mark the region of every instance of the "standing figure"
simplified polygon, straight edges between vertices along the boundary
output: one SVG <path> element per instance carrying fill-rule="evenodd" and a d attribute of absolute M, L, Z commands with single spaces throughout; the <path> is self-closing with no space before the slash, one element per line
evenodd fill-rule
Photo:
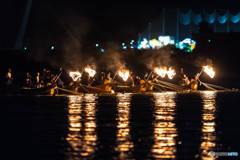
<path fill-rule="evenodd" d="M 196 74 L 194 79 L 191 79 L 191 89 L 193 90 L 197 90 L 198 86 L 198 83 L 200 74 L 198 73 Z"/>
<path fill-rule="evenodd" d="M 180 86 L 185 86 L 185 78 L 187 78 L 183 76 L 186 76 L 183 70 L 183 69 L 182 67 L 179 75 L 179 81 L 178 82 Z"/>
<path fill-rule="evenodd" d="M 31 76 L 28 71 L 26 74 L 26 87 L 31 87 L 32 85 L 31 78 Z"/>
<path fill-rule="evenodd" d="M 36 88 L 41 88 L 41 80 L 40 73 L 38 71 L 36 78 Z"/>
<path fill-rule="evenodd" d="M 11 86 L 12 84 L 12 80 L 13 80 L 11 72 L 11 69 L 8 69 L 8 73 L 6 74 L 7 82 L 7 86 Z"/>
<path fill-rule="evenodd" d="M 47 83 L 46 79 L 47 75 L 47 72 L 45 68 L 44 67 L 42 74 L 41 75 L 41 79 L 46 86 Z"/>

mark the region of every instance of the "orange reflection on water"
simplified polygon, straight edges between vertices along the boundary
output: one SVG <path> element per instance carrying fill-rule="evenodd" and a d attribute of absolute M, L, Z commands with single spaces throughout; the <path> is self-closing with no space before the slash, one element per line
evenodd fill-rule
<path fill-rule="evenodd" d="M 154 120 L 153 124 L 154 130 L 154 144 L 152 147 L 152 153 L 153 157 L 157 159 L 162 158 L 169 158 L 174 159 L 176 154 L 176 143 L 177 131 L 175 121 L 174 123 L 175 117 L 175 108 L 176 106 L 175 101 L 176 93 L 168 92 L 164 93 L 153 93 L 155 105 L 154 112 Z"/>
<path fill-rule="evenodd" d="M 117 146 L 116 146 L 115 150 L 120 153 L 119 156 L 120 159 L 129 159 L 131 156 L 130 151 L 134 146 L 132 140 L 131 142 L 130 129 L 129 123 L 130 115 L 130 108 L 131 94 L 123 94 L 119 93 L 118 95 L 117 93 L 117 101 L 118 99 L 117 109 L 118 113 L 117 114 L 117 138 L 116 142 Z"/>
<path fill-rule="evenodd" d="M 94 154 L 96 147 L 97 136 L 96 133 L 96 120 L 95 116 L 96 108 L 96 99 L 97 97 L 93 94 L 87 94 L 83 96 L 69 96 L 69 104 L 68 108 L 69 114 L 68 113 L 69 125 L 69 132 L 66 139 L 70 145 L 70 146 L 67 151 L 69 158 L 84 157 L 94 156 Z"/>
<path fill-rule="evenodd" d="M 202 98 L 203 102 L 202 119 L 202 125 L 203 123 L 202 129 L 201 144 L 200 148 L 201 152 L 200 155 L 201 159 L 206 160 L 213 160 L 217 158 L 210 155 L 210 153 L 212 150 L 213 152 L 216 145 L 216 135 L 215 128 L 216 124 L 215 121 L 216 103 L 216 92 L 212 91 L 202 91 L 200 94 Z"/>

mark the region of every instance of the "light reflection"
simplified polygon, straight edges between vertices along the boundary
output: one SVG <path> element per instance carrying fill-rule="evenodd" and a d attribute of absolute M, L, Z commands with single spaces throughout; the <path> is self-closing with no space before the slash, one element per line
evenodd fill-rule
<path fill-rule="evenodd" d="M 93 94 L 87 94 L 83 96 L 69 96 L 68 116 L 69 122 L 69 132 L 66 139 L 68 142 L 70 146 L 67 151 L 67 155 L 69 158 L 73 158 L 80 157 L 78 158 L 94 157 L 94 155 L 96 148 L 97 137 L 96 130 L 96 116 L 95 118 L 96 110 L 96 101 L 97 97 Z"/>
<path fill-rule="evenodd" d="M 210 155 L 210 153 L 212 150 L 213 152 L 216 145 L 216 133 L 215 128 L 216 124 L 215 121 L 216 115 L 215 117 L 216 109 L 216 92 L 214 91 L 201 91 L 200 94 L 202 98 L 203 102 L 202 119 L 203 126 L 202 127 L 201 145 L 200 148 L 201 152 L 200 155 L 201 159 L 206 160 L 213 160 L 217 158 Z"/>
<path fill-rule="evenodd" d="M 130 132 L 130 128 L 129 124 L 130 114 L 131 94 L 123 94 L 119 93 L 118 95 L 117 93 L 117 101 L 118 99 L 117 109 L 118 113 L 117 114 L 117 138 L 116 143 L 117 145 L 115 149 L 118 153 L 119 151 L 119 159 L 127 159 L 131 158 L 131 150 L 134 146 L 133 142 L 131 140 Z"/>
<path fill-rule="evenodd" d="M 153 158 L 160 159 L 165 158 L 170 159 L 174 159 L 176 155 L 176 143 L 177 131 L 175 121 L 174 123 L 175 118 L 176 106 L 175 101 L 176 93 L 170 92 L 172 93 L 165 92 L 167 93 L 154 93 L 154 101 L 155 105 L 154 112 L 154 120 L 153 124 L 154 130 L 154 144 L 152 147 L 152 154 Z"/>

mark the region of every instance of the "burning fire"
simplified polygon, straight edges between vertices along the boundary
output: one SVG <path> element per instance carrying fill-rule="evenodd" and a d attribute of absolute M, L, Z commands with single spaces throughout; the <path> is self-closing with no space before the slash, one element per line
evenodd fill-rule
<path fill-rule="evenodd" d="M 76 71 L 75 72 L 71 71 L 72 72 L 69 72 L 70 77 L 74 80 L 72 81 L 77 81 L 80 77 L 81 79 L 82 74 L 80 72 Z"/>
<path fill-rule="evenodd" d="M 85 68 L 85 72 L 88 72 L 89 76 L 92 77 L 96 74 L 96 71 L 92 69 L 88 66 Z"/>
<path fill-rule="evenodd" d="M 171 79 L 176 75 L 176 74 L 175 70 L 170 67 L 167 72 L 168 78 Z"/>
<path fill-rule="evenodd" d="M 208 74 L 210 77 L 211 78 L 213 78 L 215 76 L 215 72 L 213 68 L 211 66 L 207 65 L 208 66 L 203 66 L 204 70 L 204 72 Z"/>
<path fill-rule="evenodd" d="M 129 76 L 129 70 L 121 69 L 123 70 L 118 71 L 119 76 L 122 77 L 122 78 L 125 82 L 128 78 Z"/>
<path fill-rule="evenodd" d="M 156 73 L 163 78 L 166 76 L 167 73 L 169 79 L 172 79 L 176 74 L 175 70 L 170 67 L 167 71 L 167 67 L 155 67 L 154 70 L 155 74 Z"/>
<path fill-rule="evenodd" d="M 155 67 L 154 70 L 155 74 L 156 73 L 163 78 L 166 76 L 167 72 L 167 67 Z"/>

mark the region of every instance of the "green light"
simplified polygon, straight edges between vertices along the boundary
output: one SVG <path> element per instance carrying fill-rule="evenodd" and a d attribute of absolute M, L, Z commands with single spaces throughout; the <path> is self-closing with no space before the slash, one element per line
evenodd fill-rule
<path fill-rule="evenodd" d="M 208 42 L 210 43 L 211 41 L 209 38 Z"/>
<path fill-rule="evenodd" d="M 54 46 L 51 46 L 51 50 L 54 50 Z"/>
<path fill-rule="evenodd" d="M 27 50 L 27 47 L 24 47 L 24 50 Z"/>

